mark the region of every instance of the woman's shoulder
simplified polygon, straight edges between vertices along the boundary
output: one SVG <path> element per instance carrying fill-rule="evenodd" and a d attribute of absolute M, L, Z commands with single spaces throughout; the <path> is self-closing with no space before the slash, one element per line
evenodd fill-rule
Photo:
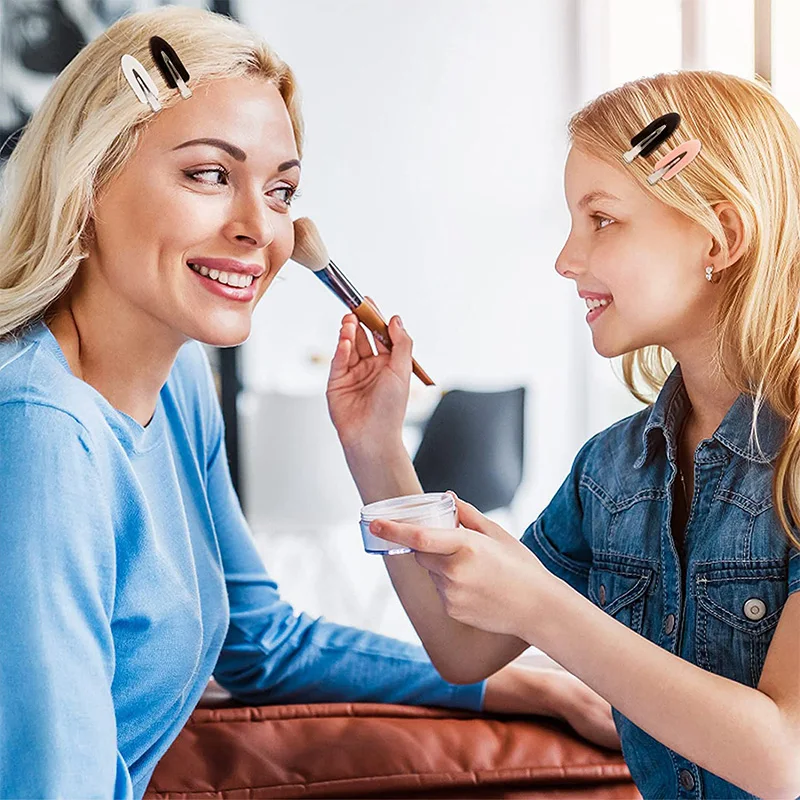
<path fill-rule="evenodd" d="M 89 441 L 88 431 L 94 410 L 80 384 L 69 371 L 42 342 L 37 331 L 30 331 L 0 339 L 0 429 L 8 436 L 12 430 L 18 435 L 37 438 L 44 433 L 55 446 L 63 437 L 72 438 L 79 432 L 81 441 Z"/>

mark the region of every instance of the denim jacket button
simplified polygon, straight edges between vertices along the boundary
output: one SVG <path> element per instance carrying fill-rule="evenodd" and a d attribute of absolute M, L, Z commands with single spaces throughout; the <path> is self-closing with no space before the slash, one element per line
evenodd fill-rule
<path fill-rule="evenodd" d="M 757 621 L 761 619 L 765 616 L 767 610 L 765 602 L 758 598 L 749 598 L 744 605 L 744 613 L 747 618 L 751 620 Z"/>
<path fill-rule="evenodd" d="M 670 614 L 666 617 L 665 624 L 665 632 L 667 635 L 671 635 L 675 629 L 676 623 L 676 619 L 674 614 Z"/>
<path fill-rule="evenodd" d="M 679 781 L 682 788 L 687 791 L 692 791 L 695 786 L 695 780 L 691 772 L 686 769 L 681 769 L 679 773 Z"/>
<path fill-rule="evenodd" d="M 600 605 L 604 606 L 606 602 L 606 591 L 605 586 L 601 584 L 598 594 Z"/>

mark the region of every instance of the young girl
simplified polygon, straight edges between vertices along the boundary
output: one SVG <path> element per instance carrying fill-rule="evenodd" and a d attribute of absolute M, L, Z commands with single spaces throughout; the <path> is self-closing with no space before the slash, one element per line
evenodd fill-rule
<path fill-rule="evenodd" d="M 473 681 L 507 663 L 530 644 L 541 648 L 610 701 L 631 772 L 644 797 L 796 797 L 800 789 L 800 452 L 800 131 L 765 87 L 718 73 L 684 72 L 635 81 L 600 97 L 573 118 L 564 187 L 573 227 L 555 266 L 586 301 L 595 350 L 608 359 L 622 353 L 627 386 L 644 401 L 634 382 L 635 369 L 659 395 L 652 405 L 589 439 L 552 502 L 518 541 L 463 502 L 458 502 L 461 529 L 438 532 L 384 521 L 373 524 L 374 533 L 417 550 L 414 554 L 385 558 L 392 580 L 435 665 L 449 681 Z M 421 491 L 399 437 L 412 346 L 397 317 L 390 323 L 395 350 L 373 356 L 354 318 L 346 316 L 331 371 L 328 401 L 352 470 L 365 501 Z M 652 153 L 623 162 L 632 137 L 654 120 L 673 111 L 682 117 L 675 133 Z M 700 154 L 671 179 L 648 183 L 656 162 L 675 145 L 695 138 L 703 144 Z M 665 364 L 671 356 L 678 363 L 669 374 Z"/>

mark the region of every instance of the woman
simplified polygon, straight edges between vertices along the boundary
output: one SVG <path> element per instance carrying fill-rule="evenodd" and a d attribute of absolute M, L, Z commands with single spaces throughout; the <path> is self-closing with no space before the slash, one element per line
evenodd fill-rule
<path fill-rule="evenodd" d="M 160 756 L 179 732 L 212 674 L 238 698 L 250 702 L 373 700 L 561 715 L 589 737 L 613 746 L 615 738 L 607 704 L 570 675 L 510 668 L 482 682 L 460 687 L 442 681 L 421 648 L 295 613 L 279 596 L 255 551 L 228 474 L 222 422 L 207 361 L 198 342 L 228 347 L 248 338 L 253 309 L 293 249 L 290 203 L 300 179 L 301 123 L 292 71 L 239 24 L 206 12 L 175 8 L 126 17 L 83 50 L 59 77 L 20 142 L 7 169 L 8 195 L 0 225 L 3 260 L 0 270 L 0 528 L 4 556 L 0 563 L 0 602 L 6 614 L 0 656 L 0 796 L 141 796 Z M 152 35 L 168 41 L 190 73 L 188 100 L 166 86 L 147 48 Z M 140 61 L 157 85 L 161 111 L 140 103 L 119 68 L 125 53 Z"/>

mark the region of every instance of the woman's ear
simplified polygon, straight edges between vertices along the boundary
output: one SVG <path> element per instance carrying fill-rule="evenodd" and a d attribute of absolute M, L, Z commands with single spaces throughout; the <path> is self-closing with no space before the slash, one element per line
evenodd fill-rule
<path fill-rule="evenodd" d="M 728 260 L 721 260 L 722 252 L 718 242 L 714 241 L 708 255 L 715 263 L 715 271 L 720 271 L 735 264 L 742 256 L 747 245 L 743 221 L 739 212 L 733 204 L 728 201 L 722 201 L 714 206 L 714 210 L 725 233 L 728 247 Z"/>

